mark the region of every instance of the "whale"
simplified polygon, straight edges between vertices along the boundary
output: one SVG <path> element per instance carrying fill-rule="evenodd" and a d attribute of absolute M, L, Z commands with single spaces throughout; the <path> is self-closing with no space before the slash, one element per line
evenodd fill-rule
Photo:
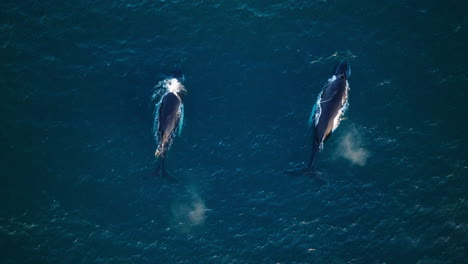
<path fill-rule="evenodd" d="M 341 61 L 335 68 L 332 75 L 319 94 L 313 107 L 308 121 L 309 127 L 313 130 L 312 137 L 312 143 L 310 157 L 306 167 L 298 169 L 293 169 L 286 172 L 292 173 L 304 173 L 313 171 L 314 163 L 318 153 L 323 149 L 324 144 L 338 127 L 346 112 L 349 106 L 348 99 L 349 89 L 350 91 L 348 80 L 351 75 L 351 69 L 349 64 L 345 61 Z"/>
<path fill-rule="evenodd" d="M 185 87 L 182 83 L 184 80 L 183 74 L 178 70 L 173 73 L 171 78 L 165 79 L 158 85 L 163 88 L 162 93 L 158 102 L 155 106 L 154 122 L 153 127 L 153 131 L 157 145 L 155 152 L 155 158 L 159 160 L 158 167 L 156 171 L 157 174 L 168 177 L 169 175 L 165 168 L 164 162 L 168 152 L 176 136 L 181 134 L 182 130 L 184 115 L 184 110 L 183 97 L 186 91 Z"/>

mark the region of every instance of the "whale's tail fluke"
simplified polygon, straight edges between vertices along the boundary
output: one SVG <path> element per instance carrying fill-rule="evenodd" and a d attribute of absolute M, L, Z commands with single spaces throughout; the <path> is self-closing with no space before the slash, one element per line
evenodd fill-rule
<path fill-rule="evenodd" d="M 336 67 L 334 75 L 339 75 L 344 74 L 347 79 L 350 78 L 351 74 L 351 68 L 349 64 L 346 61 L 342 60 Z"/>
<path fill-rule="evenodd" d="M 159 162 L 157 168 L 155 172 L 155 176 L 157 177 L 161 177 L 173 183 L 178 183 L 177 179 L 174 178 L 166 171 L 164 163 L 164 157 L 162 156 L 160 157 L 159 158 Z"/>
<path fill-rule="evenodd" d="M 314 168 L 314 163 L 316 156 L 320 150 L 320 144 L 314 144 L 312 148 L 312 149 L 309 161 L 306 167 L 291 169 L 286 171 L 286 174 L 293 175 L 308 175 L 314 177 L 316 176 L 316 172 Z"/>
<path fill-rule="evenodd" d="M 320 176 L 322 174 L 321 173 L 317 171 L 312 167 L 301 167 L 303 168 L 298 168 L 292 169 L 285 171 L 285 174 L 293 176 L 307 176 L 314 179 L 318 180 L 320 182 L 325 183 L 324 179 Z"/>

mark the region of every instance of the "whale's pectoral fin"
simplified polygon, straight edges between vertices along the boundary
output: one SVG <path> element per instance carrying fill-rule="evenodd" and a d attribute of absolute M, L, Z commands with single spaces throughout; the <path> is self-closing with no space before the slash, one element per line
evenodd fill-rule
<path fill-rule="evenodd" d="M 179 137 L 181 135 L 184 121 L 184 108 L 183 104 L 181 104 L 179 110 L 178 114 L 178 118 L 177 133 Z"/>

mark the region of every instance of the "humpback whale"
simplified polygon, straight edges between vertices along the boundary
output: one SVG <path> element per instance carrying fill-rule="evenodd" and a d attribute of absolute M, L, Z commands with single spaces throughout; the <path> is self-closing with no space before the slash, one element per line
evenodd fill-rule
<path fill-rule="evenodd" d="M 307 167 L 299 169 L 288 170 L 289 173 L 305 173 L 313 170 L 314 162 L 317 155 L 323 148 L 324 142 L 328 140 L 333 132 L 337 129 L 348 107 L 348 94 L 350 89 L 349 87 L 348 80 L 351 74 L 351 69 L 348 63 L 342 60 L 336 67 L 331 77 L 318 96 L 315 104 L 313 107 L 309 120 L 309 126 L 313 129 L 312 148 Z"/>
<path fill-rule="evenodd" d="M 157 173 L 159 173 L 163 176 L 169 176 L 164 166 L 164 162 L 167 152 L 170 148 L 176 135 L 180 135 L 182 130 L 184 114 L 183 96 L 186 91 L 184 85 L 181 83 L 185 80 L 182 74 L 179 70 L 173 73 L 172 77 L 164 80 L 159 83 L 159 87 L 164 88 L 159 93 L 153 96 L 156 97 L 161 96 L 155 107 L 153 131 L 157 145 L 155 156 L 159 161 Z"/>

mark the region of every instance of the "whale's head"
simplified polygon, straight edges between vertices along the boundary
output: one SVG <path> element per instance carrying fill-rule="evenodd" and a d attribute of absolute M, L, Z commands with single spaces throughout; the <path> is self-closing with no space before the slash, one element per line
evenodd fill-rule
<path fill-rule="evenodd" d="M 186 91 L 186 90 L 183 84 L 184 80 L 185 80 L 183 72 L 181 71 L 179 66 L 177 66 L 177 68 L 171 73 L 171 77 L 165 80 L 165 87 L 167 88 L 168 92 L 171 92 L 179 95 L 179 96 L 183 95 Z"/>
<path fill-rule="evenodd" d="M 349 65 L 346 61 L 342 60 L 336 67 L 334 73 L 334 75 L 338 77 L 339 76 L 344 76 L 348 80 L 351 75 L 351 69 Z"/>

